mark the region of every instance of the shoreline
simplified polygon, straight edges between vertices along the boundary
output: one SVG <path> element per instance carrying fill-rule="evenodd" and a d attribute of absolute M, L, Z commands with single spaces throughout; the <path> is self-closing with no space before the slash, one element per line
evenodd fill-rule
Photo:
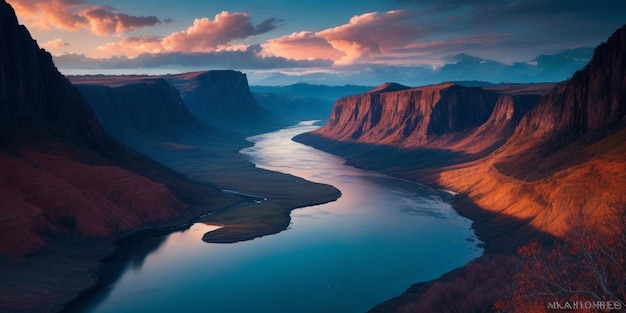
<path fill-rule="evenodd" d="M 359 156 L 369 147 L 333 141 L 310 133 L 306 133 L 295 137 L 295 141 L 302 143 L 344 158 L 347 164 L 359 168 L 366 163 L 371 165 L 364 169 L 385 174 L 395 178 L 408 180 L 415 183 L 422 184 L 446 194 L 450 195 L 453 209 L 461 216 L 470 219 L 472 223 L 472 229 L 477 237 L 483 244 L 483 254 L 479 257 L 430 281 L 415 283 L 400 294 L 371 308 L 368 312 L 373 313 L 381 313 L 398 312 L 411 308 L 414 312 L 422 296 L 428 293 L 433 286 L 449 284 L 454 289 L 457 280 L 465 281 L 476 286 L 485 285 L 477 279 L 475 274 L 480 271 L 502 271 L 502 275 L 509 275 L 505 267 L 517 263 L 516 249 L 532 240 L 552 243 L 558 241 L 555 237 L 532 227 L 527 221 L 499 215 L 480 208 L 466 195 L 449 190 L 449 186 L 441 185 L 436 178 L 443 168 L 450 165 L 449 160 L 442 160 L 438 163 L 430 163 L 423 167 L 413 168 L 406 171 L 401 171 L 384 163 L 369 163 Z M 500 292 L 507 287 L 496 280 L 490 283 Z M 346 149 L 344 145 L 349 145 L 351 149 Z M 397 151 L 390 149 L 392 154 Z M 485 293 L 491 290 L 481 290 Z"/>
<path fill-rule="evenodd" d="M 72 308 L 80 303 L 82 297 L 103 287 L 101 272 L 103 264 L 108 259 L 116 256 L 117 242 L 124 240 L 129 240 L 135 237 L 147 235 L 151 233 L 164 234 L 170 234 L 187 229 L 196 223 L 203 223 L 209 225 L 219 225 L 223 227 L 206 233 L 204 235 L 210 234 L 223 229 L 228 229 L 228 226 L 223 223 L 217 223 L 205 220 L 206 217 L 222 212 L 242 207 L 251 207 L 260 204 L 254 200 L 257 196 L 253 197 L 242 193 L 240 197 L 237 191 L 224 192 L 239 197 L 244 201 L 222 208 L 206 210 L 202 212 L 196 213 L 189 217 L 178 218 L 177 221 L 172 221 L 144 227 L 118 236 L 111 240 L 106 240 L 111 247 L 107 254 L 101 255 L 97 261 L 99 266 L 92 274 L 96 280 L 90 279 L 91 283 L 88 287 L 83 289 L 68 301 L 66 301 L 49 312 L 65 312 L 69 310 L 73 312 Z M 271 233 L 265 234 L 256 234 L 254 229 L 247 229 L 245 236 L 231 236 L 226 238 L 224 242 L 214 242 L 216 243 L 233 243 L 245 241 L 264 236 L 279 233 L 287 229 L 287 226 L 277 225 L 273 225 Z M 287 219 L 291 220 L 290 212 L 302 207 L 316 205 L 333 201 L 337 199 L 326 199 L 322 202 L 314 203 L 288 209 Z M 213 242 L 203 239 L 204 242 Z"/>
<path fill-rule="evenodd" d="M 479 257 L 458 268 L 452 270 L 430 281 L 420 282 L 415 283 L 400 294 L 377 305 L 366 312 L 373 313 L 403 312 L 410 308 L 414 309 L 424 302 L 434 302 L 430 299 L 423 299 L 422 297 L 429 294 L 433 288 L 444 286 L 451 288 L 458 288 L 459 282 L 480 287 L 473 291 L 459 290 L 466 293 L 465 298 L 461 295 L 455 300 L 459 302 L 466 301 L 473 296 L 480 297 L 490 296 L 495 300 L 502 300 L 503 293 L 508 286 L 506 282 L 510 274 L 510 268 L 519 265 L 519 259 L 516 254 L 516 249 L 520 246 L 527 244 L 530 239 L 540 242 L 553 242 L 557 240 L 552 236 L 535 229 L 523 222 L 520 226 L 523 234 L 519 236 L 515 234 L 517 229 L 508 229 L 509 235 L 502 234 L 503 229 L 509 227 L 508 221 L 503 224 L 495 221 L 496 215 L 481 208 L 473 203 L 466 195 L 458 194 L 453 198 L 453 209 L 460 215 L 472 220 L 472 228 L 476 236 L 483 244 L 483 254 Z M 480 274 L 486 272 L 499 274 L 491 275 L 492 280 L 486 281 Z M 437 183 L 422 180 L 420 183 L 440 187 Z M 439 295 L 443 299 L 446 295 Z"/>

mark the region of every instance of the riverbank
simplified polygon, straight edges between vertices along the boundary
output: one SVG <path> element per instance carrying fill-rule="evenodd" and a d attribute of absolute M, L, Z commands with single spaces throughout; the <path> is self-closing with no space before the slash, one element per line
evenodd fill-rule
<path fill-rule="evenodd" d="M 66 305 L 97 284 L 101 261 L 115 253 L 115 241 L 153 230 L 172 231 L 184 228 L 199 218 L 204 222 L 223 225 L 225 230 L 217 232 L 210 236 L 220 235 L 220 242 L 237 242 L 284 231 L 289 225 L 289 215 L 292 210 L 300 207 L 336 200 L 340 195 L 339 191 L 329 186 L 313 183 L 291 176 L 258 169 L 238 154 L 222 158 L 228 160 L 221 163 L 214 162 L 214 167 L 204 167 L 203 171 L 210 171 L 217 166 L 221 167 L 211 178 L 203 181 L 196 176 L 190 181 L 198 181 L 200 187 L 224 177 L 220 187 L 269 198 L 268 201 L 258 204 L 254 201 L 249 205 L 240 205 L 245 201 L 240 197 L 225 193 L 218 199 L 201 195 L 194 197 L 185 188 L 181 188 L 180 197 L 193 204 L 190 208 L 183 210 L 178 217 L 119 234 L 111 238 L 84 238 L 69 234 L 52 236 L 42 249 L 21 258 L 0 257 L 0 310 L 4 312 L 39 312 L 43 313 L 60 311 Z"/>
<path fill-rule="evenodd" d="M 513 279 L 513 269 L 521 265 L 521 261 L 516 254 L 516 249 L 532 240 L 548 245 L 554 244 L 558 239 L 551 235 L 534 228 L 525 221 L 509 217 L 505 217 L 494 214 L 481 208 L 474 203 L 465 195 L 456 195 L 453 201 L 453 207 L 459 214 L 472 220 L 472 227 L 476 235 L 484 243 L 484 254 L 478 258 L 461 267 L 430 281 L 417 283 L 413 285 L 401 294 L 372 308 L 368 313 L 411 312 L 425 312 L 438 308 L 442 312 L 464 311 L 471 309 L 480 312 L 493 312 L 492 304 L 507 297 L 510 284 Z M 437 182 L 422 180 L 421 183 L 437 187 Z"/>
<path fill-rule="evenodd" d="M 88 238 L 69 235 L 56 235 L 50 238 L 46 245 L 38 251 L 19 259 L 7 258 L 0 260 L 3 268 L 0 272 L 0 280 L 4 283 L 0 287 L 0 300 L 2 312 L 57 312 L 62 310 L 64 306 L 77 298 L 82 294 L 98 284 L 98 272 L 101 266 L 101 262 L 115 253 L 115 242 L 154 230 L 173 231 L 187 227 L 198 217 L 222 208 L 206 207 L 202 209 L 199 208 L 193 212 L 175 219 L 151 225 L 110 238 Z"/>
<path fill-rule="evenodd" d="M 472 227 L 477 237 L 484 245 L 484 255 L 432 281 L 416 283 L 401 294 L 372 308 L 369 312 L 374 313 L 403 312 L 454 311 L 465 311 L 471 309 L 477 311 L 491 311 L 494 302 L 504 297 L 511 280 L 512 267 L 519 264 L 519 260 L 515 254 L 517 247 L 525 245 L 531 240 L 552 244 L 558 239 L 552 235 L 541 231 L 531 226 L 528 221 L 486 210 L 477 205 L 465 194 L 460 193 L 452 195 L 453 207 L 458 214 L 472 220 Z M 294 140 L 343 157 L 347 160 L 347 164 L 360 168 L 381 172 L 391 176 L 427 185 L 436 189 L 455 190 L 455 186 L 441 184 L 439 178 L 446 168 L 458 162 L 458 158 L 452 155 L 445 158 L 433 158 L 432 153 L 437 151 L 425 151 L 417 150 L 409 151 L 389 148 L 389 153 L 385 152 L 386 147 L 378 146 L 373 154 L 371 146 L 359 144 L 346 144 L 334 142 L 308 133 L 295 137 Z M 388 160 L 398 157 L 395 163 Z M 374 157 L 378 155 L 385 157 Z"/>
<path fill-rule="evenodd" d="M 249 312 L 259 308 L 270 308 L 275 312 L 318 312 L 326 310 L 337 312 L 362 312 L 406 289 L 412 282 L 432 279 L 479 256 L 483 252 L 470 228 L 471 221 L 456 214 L 446 200 L 450 194 L 402 180 L 344 165 L 343 159 L 291 141 L 294 133 L 309 130 L 311 126 L 285 129 L 251 138 L 255 145 L 241 151 L 260 168 L 296 175 L 308 180 L 333 185 L 342 190 L 342 197 L 335 202 L 313 206 L 292 212 L 290 230 L 280 234 L 233 245 L 205 244 L 196 240 L 203 235 L 195 231 L 187 231 L 135 240 L 120 242 L 120 255 L 127 251 L 128 261 L 118 258 L 108 262 L 102 273 L 111 273 L 110 266 L 123 268 L 123 272 L 97 291 L 80 300 L 84 308 L 67 312 L 129 312 L 162 310 L 173 302 L 184 303 L 186 312 L 203 312 L 208 302 L 214 312 Z M 267 209 L 263 205 L 275 206 L 279 201 L 289 201 L 263 193 L 246 190 L 245 195 L 269 199 L 240 213 L 247 217 Z M 176 301 L 163 302 L 165 294 Z M 439 238 L 435 245 L 429 238 Z M 274 185 L 274 194 L 281 191 Z"/>

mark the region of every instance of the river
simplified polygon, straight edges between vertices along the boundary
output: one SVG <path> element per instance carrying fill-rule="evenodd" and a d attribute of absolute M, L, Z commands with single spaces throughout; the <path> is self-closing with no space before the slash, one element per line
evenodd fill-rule
<path fill-rule="evenodd" d="M 458 215 L 447 201 L 449 194 L 405 181 L 347 166 L 341 158 L 292 141 L 293 136 L 317 128 L 312 122 L 303 122 L 296 126 L 249 138 L 255 145 L 242 150 L 258 167 L 290 174 L 312 181 L 334 185 L 343 195 L 335 202 L 293 210 L 290 228 L 278 234 L 232 244 L 211 244 L 200 241 L 203 233 L 216 227 L 197 223 L 187 230 L 166 234 L 150 233 L 121 241 L 118 255 L 107 261 L 103 274 L 103 286 L 92 291 L 71 306 L 69 312 L 196 312 L 200 313 L 219 312 L 296 312 L 309 313 L 338 312 L 345 313 L 366 311 L 381 302 L 400 294 L 413 283 L 433 279 L 480 256 L 482 252 L 478 241 L 470 227 L 471 221 Z"/>

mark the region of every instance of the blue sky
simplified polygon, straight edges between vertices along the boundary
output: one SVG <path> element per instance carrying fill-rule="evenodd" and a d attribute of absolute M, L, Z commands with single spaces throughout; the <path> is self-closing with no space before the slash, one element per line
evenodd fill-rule
<path fill-rule="evenodd" d="M 267 0 L 262 2 L 235 0 L 194 1 L 154 0 L 7 0 L 15 8 L 21 23 L 25 24 L 39 44 L 52 53 L 59 68 L 64 74 L 82 74 L 91 73 L 156 74 L 215 69 L 236 69 L 247 73 L 251 84 L 287 84 L 301 81 L 315 83 L 376 85 L 390 80 L 413 86 L 447 80 L 484 80 L 495 82 L 555 81 L 564 79 L 587 62 L 594 47 L 608 38 L 612 32 L 626 23 L 626 1 L 618 0 L 591 1 L 565 0 L 439 0 L 301 1 Z"/>

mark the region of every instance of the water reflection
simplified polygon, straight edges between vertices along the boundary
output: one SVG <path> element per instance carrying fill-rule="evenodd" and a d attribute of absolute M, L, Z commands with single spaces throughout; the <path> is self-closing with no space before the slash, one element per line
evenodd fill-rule
<path fill-rule="evenodd" d="M 167 236 L 139 237 L 121 246 L 121 259 L 125 254 L 128 260 L 119 271 L 123 273 L 109 282 L 90 303 L 79 310 L 86 312 L 283 312 L 361 312 L 400 293 L 415 282 L 432 279 L 480 255 L 481 251 L 470 229 L 470 222 L 456 214 L 445 200 L 449 195 L 427 187 L 346 166 L 341 158 L 314 149 L 289 140 L 296 134 L 313 129 L 311 125 L 300 126 L 251 138 L 256 146 L 243 150 L 259 167 L 301 176 L 309 180 L 331 184 L 340 189 L 343 195 L 338 201 L 293 211 L 291 228 L 281 233 L 234 244 L 206 244 L 199 239 L 209 226 L 196 224 L 188 230 Z M 133 253 L 149 256 L 135 259 Z"/>

